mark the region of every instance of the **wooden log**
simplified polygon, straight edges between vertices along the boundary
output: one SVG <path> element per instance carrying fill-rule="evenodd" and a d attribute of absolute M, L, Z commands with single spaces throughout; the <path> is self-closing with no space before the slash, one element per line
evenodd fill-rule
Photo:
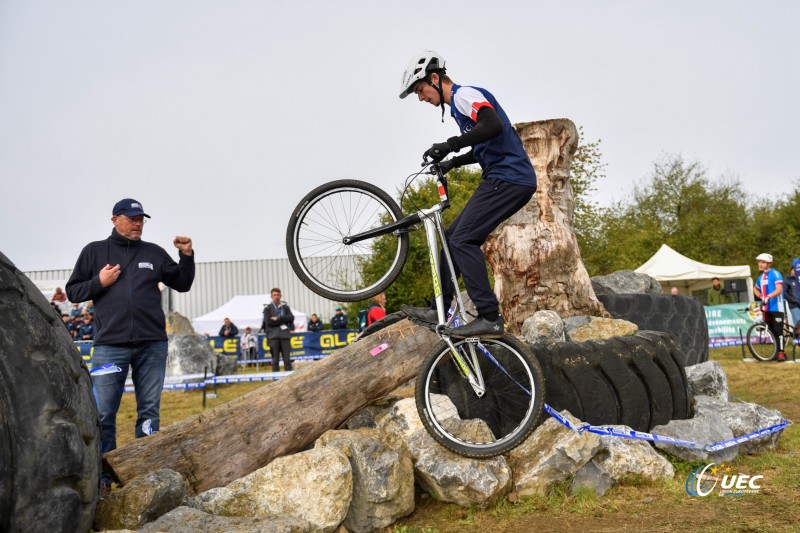
<path fill-rule="evenodd" d="M 104 461 L 118 481 L 123 484 L 150 471 L 167 468 L 181 473 L 187 480 L 192 494 L 225 485 L 266 465 L 275 458 L 296 452 L 311 444 L 325 431 L 339 426 L 358 409 L 386 395 L 416 375 L 423 361 L 439 340 L 435 334 L 406 320 L 402 320 L 282 379 L 204 413 L 172 425 L 149 437 L 138 439 L 104 456 Z M 385 342 L 388 346 L 375 355 L 370 353 Z"/>
<path fill-rule="evenodd" d="M 563 318 L 578 315 L 609 316 L 594 294 L 590 278 L 582 261 L 573 226 L 574 196 L 569 177 L 570 164 L 578 144 L 578 131 L 569 119 L 554 119 L 514 125 L 537 173 L 537 191 L 529 203 L 497 228 L 486 241 L 483 248 L 495 278 L 495 289 L 509 332 L 520 333 L 524 320 L 539 310 L 554 310 Z"/>

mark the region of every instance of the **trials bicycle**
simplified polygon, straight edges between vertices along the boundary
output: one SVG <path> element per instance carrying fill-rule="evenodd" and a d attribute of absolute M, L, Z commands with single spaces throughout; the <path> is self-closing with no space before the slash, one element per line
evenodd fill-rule
<path fill-rule="evenodd" d="M 748 329 L 746 336 L 746 342 L 748 349 L 755 359 L 762 361 L 770 361 L 776 358 L 778 351 L 778 344 L 767 320 L 768 320 L 762 305 L 752 304 L 747 308 L 743 309 L 753 318 L 754 322 Z M 800 338 L 800 324 L 795 326 L 791 326 L 788 321 L 784 318 L 782 335 L 784 339 L 784 352 L 790 343 L 795 351 L 796 340 Z M 786 310 L 785 316 L 789 316 L 789 309 Z"/>
<path fill-rule="evenodd" d="M 507 452 L 522 442 L 535 427 L 543 410 L 544 382 L 539 364 L 527 346 L 508 333 L 496 338 L 450 338 L 451 329 L 468 322 L 445 236 L 441 213 L 450 206 L 446 180 L 437 162 L 425 162 L 423 169 L 412 176 L 429 175 L 435 177 L 440 202 L 404 217 L 396 202 L 384 191 L 372 184 L 356 180 L 333 181 L 316 188 L 303 198 L 294 210 L 287 229 L 286 242 L 290 263 L 300 280 L 313 291 L 331 300 L 350 302 L 364 300 L 385 290 L 399 275 L 408 256 L 410 228 L 422 222 L 425 231 L 439 324 L 414 321 L 436 332 L 441 340 L 424 361 L 416 381 L 416 406 L 424 426 L 434 439 L 452 451 L 469 457 L 490 457 Z M 439 243 L 455 288 L 452 307 L 446 314 L 439 276 Z M 377 268 L 376 255 L 388 259 Z"/>

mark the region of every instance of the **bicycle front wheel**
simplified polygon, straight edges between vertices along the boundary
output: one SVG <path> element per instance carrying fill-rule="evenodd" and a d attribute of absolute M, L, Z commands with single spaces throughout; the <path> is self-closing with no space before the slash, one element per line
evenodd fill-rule
<path fill-rule="evenodd" d="M 753 357 L 761 361 L 769 361 L 773 359 L 777 352 L 777 345 L 772 332 L 766 323 L 756 323 L 749 327 L 747 334 L 747 345 L 749 350 Z"/>
<path fill-rule="evenodd" d="M 343 242 L 343 238 L 374 229 L 400 219 L 403 215 L 396 202 L 385 192 L 372 184 L 356 180 L 338 180 L 320 186 L 305 196 L 294 210 L 287 229 L 286 244 L 290 264 L 301 281 L 312 291 L 334 301 L 353 302 L 369 298 L 385 290 L 400 274 L 408 253 L 408 233 L 395 232 L 347 245 Z"/>
<path fill-rule="evenodd" d="M 479 396 L 458 364 L 446 342 L 439 343 L 434 352 L 424 363 L 416 383 L 416 405 L 423 424 L 436 441 L 452 451 L 469 457 L 480 458 L 492 457 L 509 451 L 525 440 L 535 427 L 541 415 L 544 401 L 544 382 L 538 362 L 527 347 L 509 334 L 497 339 L 482 339 L 478 342 L 463 340 L 453 343 L 459 354 L 468 364 L 472 375 L 482 375 L 485 392 Z"/>

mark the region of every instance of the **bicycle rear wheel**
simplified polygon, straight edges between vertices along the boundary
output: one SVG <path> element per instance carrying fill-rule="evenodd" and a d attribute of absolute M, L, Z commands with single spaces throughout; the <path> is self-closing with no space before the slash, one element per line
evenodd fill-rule
<path fill-rule="evenodd" d="M 773 359 L 777 352 L 777 345 L 772 332 L 766 323 L 756 323 L 749 327 L 747 334 L 747 345 L 749 350 L 753 357 L 761 361 L 769 361 Z"/>
<path fill-rule="evenodd" d="M 382 292 L 398 277 L 407 258 L 409 241 L 407 232 L 395 232 L 348 245 L 343 243 L 343 238 L 385 225 L 401 218 L 403 214 L 396 202 L 385 192 L 372 184 L 356 180 L 336 180 L 318 187 L 305 196 L 294 210 L 287 229 L 286 243 L 289 260 L 294 271 L 303 283 L 314 292 L 334 301 L 353 302 L 366 299 Z"/>
<path fill-rule="evenodd" d="M 492 457 L 509 451 L 525 440 L 535 427 L 541 415 L 544 401 L 544 382 L 539 364 L 527 347 L 509 334 L 497 339 L 482 339 L 478 342 L 458 341 L 453 344 L 463 358 L 472 360 L 469 354 L 473 351 L 485 383 L 485 395 L 479 397 L 457 364 L 446 342 L 439 343 L 430 357 L 424 362 L 416 383 L 416 404 L 422 422 L 434 439 L 447 448 L 462 455 L 478 458 Z"/>

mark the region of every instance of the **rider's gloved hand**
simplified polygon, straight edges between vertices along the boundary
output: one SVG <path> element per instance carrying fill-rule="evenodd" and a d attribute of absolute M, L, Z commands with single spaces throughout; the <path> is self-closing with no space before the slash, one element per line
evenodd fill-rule
<path fill-rule="evenodd" d="M 454 151 L 458 151 L 460 148 L 457 141 L 457 137 L 452 137 L 445 142 L 433 144 L 423 155 L 423 159 L 429 158 L 436 162 L 440 161 L 450 153 Z"/>
<path fill-rule="evenodd" d="M 440 171 L 441 169 L 442 174 L 445 174 L 454 168 L 458 167 L 456 166 L 454 158 L 452 158 L 441 162 L 439 165 Z"/>

